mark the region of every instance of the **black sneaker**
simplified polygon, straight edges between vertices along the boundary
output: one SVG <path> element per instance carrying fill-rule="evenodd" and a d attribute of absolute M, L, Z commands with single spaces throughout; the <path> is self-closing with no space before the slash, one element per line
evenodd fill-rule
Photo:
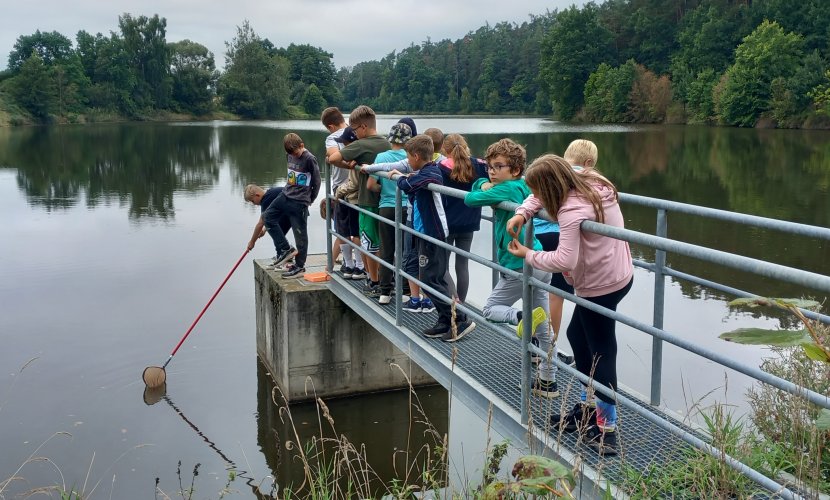
<path fill-rule="evenodd" d="M 298 254 L 297 248 L 291 247 L 284 251 L 277 254 L 273 259 L 273 267 L 278 267 L 284 264 Z"/>
<path fill-rule="evenodd" d="M 576 404 L 569 412 L 564 415 L 555 414 L 551 415 L 550 420 L 551 424 L 556 431 L 559 425 L 565 433 L 570 433 L 575 431 L 580 427 L 588 428 L 592 427 L 596 427 L 596 409 L 580 402 Z"/>
<path fill-rule="evenodd" d="M 586 441 L 587 445 L 601 456 L 614 456 L 618 454 L 618 450 L 617 433 L 616 429 L 606 430 L 602 430 L 597 426 L 593 426 L 588 429 L 586 436 Z"/>
<path fill-rule="evenodd" d="M 343 265 L 340 269 L 341 274 L 342 274 L 345 279 L 351 279 L 353 274 L 353 269 L 350 267 Z"/>
<path fill-rule="evenodd" d="M 351 279 L 358 280 L 367 278 L 367 274 L 366 274 L 364 269 L 354 268 L 353 267 L 351 275 Z"/>
<path fill-rule="evenodd" d="M 553 398 L 559 396 L 559 393 L 556 381 L 551 381 L 543 380 L 537 377 L 533 379 L 531 390 L 532 394 L 547 398 Z"/>
<path fill-rule="evenodd" d="M 303 273 L 306 271 L 304 267 L 295 266 L 282 273 L 282 278 L 297 278 L 302 277 Z"/>
<path fill-rule="evenodd" d="M 442 340 L 446 342 L 454 342 L 459 340 L 471 332 L 475 329 L 476 325 L 472 320 L 468 319 L 462 322 L 456 324 L 456 333 L 454 336 L 452 328 L 449 328 L 442 337 Z"/>
<path fill-rule="evenodd" d="M 566 352 L 557 350 L 557 358 L 562 362 L 567 365 L 573 366 L 575 364 L 575 360 L 573 355 L 567 354 Z"/>
<path fill-rule="evenodd" d="M 434 338 L 443 337 L 450 330 L 450 326 L 444 323 L 438 322 L 432 327 L 428 329 L 422 331 L 422 336 L 429 338 Z"/>
<path fill-rule="evenodd" d="M 376 284 L 367 283 L 362 290 L 363 295 L 369 298 L 379 298 L 381 294 L 380 286 Z"/>

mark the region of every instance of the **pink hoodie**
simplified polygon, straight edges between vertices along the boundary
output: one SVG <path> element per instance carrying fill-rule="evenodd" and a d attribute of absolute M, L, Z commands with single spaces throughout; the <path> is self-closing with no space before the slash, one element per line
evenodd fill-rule
<path fill-rule="evenodd" d="M 526 261 L 535 268 L 551 272 L 562 272 L 568 282 L 574 286 L 576 295 L 583 297 L 594 297 L 608 294 L 621 289 L 629 282 L 633 274 L 633 265 L 629 246 L 627 242 L 589 232 L 580 231 L 580 225 L 583 220 L 596 220 L 594 209 L 589 200 L 571 191 L 557 214 L 560 230 L 559 246 L 556 251 L 549 252 L 529 250 L 525 257 Z M 613 190 L 600 184 L 592 185 L 600 195 L 605 216 L 605 224 L 618 227 L 624 227 L 624 220 L 618 203 L 614 198 Z M 515 212 L 529 221 L 534 214 L 543 208 L 540 201 L 531 194 Z"/>

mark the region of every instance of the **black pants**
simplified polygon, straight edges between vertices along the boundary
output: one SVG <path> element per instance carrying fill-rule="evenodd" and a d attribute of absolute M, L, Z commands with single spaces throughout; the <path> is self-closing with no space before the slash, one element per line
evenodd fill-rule
<path fill-rule="evenodd" d="M 303 203 L 287 198 L 281 193 L 269 206 L 262 215 L 268 232 L 273 240 L 277 254 L 286 251 L 290 246 L 280 225 L 280 219 L 288 218 L 293 233 L 298 253 L 295 259 L 295 266 L 304 267 L 307 256 L 308 246 L 307 219 L 309 214 L 307 206 Z"/>
<path fill-rule="evenodd" d="M 378 221 L 378 228 L 380 243 L 379 257 L 386 263 L 394 265 L 395 243 L 395 227 L 382 221 Z M 379 264 L 379 284 L 382 295 L 390 295 L 393 287 L 393 271 Z M 384 207 L 379 209 L 380 216 L 394 222 L 395 212 L 395 208 Z"/>
<path fill-rule="evenodd" d="M 455 256 L 455 271 L 457 280 L 457 284 L 453 282 L 452 277 L 448 269 L 446 276 L 447 282 L 452 295 L 456 295 L 461 302 L 465 302 L 469 286 L 469 261 L 467 257 L 463 257 L 456 253 Z M 448 243 L 468 252 L 470 251 L 473 238 L 473 232 L 467 233 L 451 233 L 447 239 Z"/>
<path fill-rule="evenodd" d="M 419 263 L 420 279 L 428 286 L 445 295 L 450 296 L 449 288 L 445 277 L 448 267 L 448 251 L 422 239 L 418 239 L 419 247 Z M 432 300 L 439 314 L 438 323 L 450 326 L 452 317 L 452 307 L 442 299 L 430 296 L 431 294 L 424 290 L 424 294 Z M 466 321 L 466 316 L 460 310 L 456 310 L 456 324 Z"/>
<path fill-rule="evenodd" d="M 567 337 L 573 350 L 576 366 L 579 372 L 590 377 L 593 369 L 593 380 L 616 390 L 617 386 L 617 372 L 616 368 L 617 346 L 615 331 L 616 321 L 577 304 L 567 331 Z M 620 290 L 605 295 L 594 297 L 584 297 L 588 301 L 615 311 L 619 303 L 631 289 L 633 281 L 633 277 L 628 284 Z M 615 403 L 614 399 L 600 393 L 596 393 L 598 398 L 608 403 Z"/>

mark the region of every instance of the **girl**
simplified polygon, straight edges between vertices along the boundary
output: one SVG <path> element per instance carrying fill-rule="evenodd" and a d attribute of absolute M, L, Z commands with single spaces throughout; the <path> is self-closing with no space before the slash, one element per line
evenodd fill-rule
<path fill-rule="evenodd" d="M 445 186 L 466 191 L 470 191 L 474 182 L 479 179 L 488 179 L 487 164 L 482 160 L 473 157 L 465 139 L 461 134 L 451 133 L 444 138 L 442 152 L 447 158 L 438 162 Z M 449 231 L 447 243 L 469 252 L 472 244 L 473 232 L 480 230 L 481 214 L 481 207 L 470 207 L 465 204 L 463 199 L 443 196 Z M 453 281 L 448 270 L 445 276 L 452 292 L 455 287 L 458 300 L 464 303 L 469 287 L 468 258 L 455 254 L 455 270 L 457 286 L 453 287 Z"/>
<path fill-rule="evenodd" d="M 551 252 L 529 250 L 514 239 L 509 246 L 509 251 L 539 269 L 563 273 L 567 281 L 573 285 L 576 295 L 613 311 L 632 287 L 633 267 L 628 242 L 580 230 L 581 221 L 591 220 L 617 227 L 624 226 L 615 186 L 609 180 L 592 170 L 577 172 L 562 158 L 555 155 L 544 155 L 533 162 L 526 174 L 526 182 L 532 193 L 507 223 L 509 233 L 516 235 L 526 221 L 543 207 L 559 221 L 560 237 L 558 250 Z M 577 304 L 567 331 L 567 336 L 573 349 L 577 370 L 615 391 L 617 386 L 615 321 Z M 552 415 L 551 422 L 569 432 L 573 432 L 585 417 L 591 424 L 587 430 L 589 445 L 601 455 L 613 455 L 617 453 L 616 423 L 617 419 L 615 400 L 603 394 L 597 394 L 596 411 L 592 408 L 587 392 L 583 389 L 580 403 L 565 415 Z"/>

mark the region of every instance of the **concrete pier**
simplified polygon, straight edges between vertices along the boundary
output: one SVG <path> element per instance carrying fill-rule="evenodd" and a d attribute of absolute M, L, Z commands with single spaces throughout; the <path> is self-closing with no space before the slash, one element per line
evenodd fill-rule
<path fill-rule="evenodd" d="M 409 384 L 401 371 L 390 365 L 397 364 L 408 374 L 414 386 L 435 384 L 434 379 L 411 361 L 408 357 L 330 291 L 326 283 L 311 283 L 303 279 L 281 279 L 281 272 L 266 269 L 269 260 L 254 260 L 257 334 L 257 351 L 274 381 L 281 388 L 288 402 L 312 400 L 316 397 L 326 398 L 406 388 Z M 325 270 L 325 255 L 310 255 L 305 268 L 311 273 Z"/>

